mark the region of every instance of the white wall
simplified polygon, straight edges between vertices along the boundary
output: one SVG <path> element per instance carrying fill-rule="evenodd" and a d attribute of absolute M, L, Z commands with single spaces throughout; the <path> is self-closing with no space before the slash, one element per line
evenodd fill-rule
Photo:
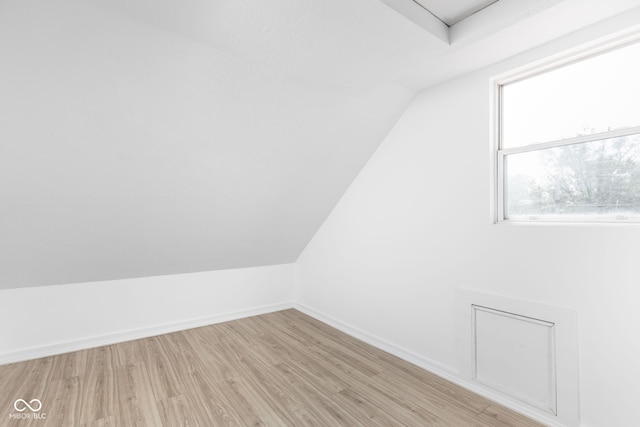
<path fill-rule="evenodd" d="M 346 14 L 328 31 L 319 26 L 326 22 L 321 11 L 307 11 L 313 1 L 292 9 L 288 2 L 270 7 L 258 2 L 215 1 L 121 1 L 121 7 L 137 5 L 152 15 L 160 10 L 184 30 L 208 29 L 212 35 L 203 39 L 98 6 L 116 1 L 36 0 L 0 0 L 0 212 L 0 289 L 163 275 L 288 263 L 292 263 L 415 94 L 391 81 L 404 62 L 389 59 L 408 38 L 413 50 L 420 44 L 420 32 L 379 4 L 371 18 L 355 28 L 350 19 L 364 0 L 350 4 L 350 13 L 336 0 L 318 3 L 319 9 Z M 389 35 L 379 33 L 381 22 Z M 242 40 L 239 47 L 230 42 Z M 241 11 L 231 12 L 237 4 Z"/>
<path fill-rule="evenodd" d="M 637 426 L 637 398 L 640 394 L 640 344 L 638 338 L 640 314 L 636 304 L 640 299 L 638 256 L 640 249 L 640 226 L 572 225 L 495 225 L 491 220 L 490 77 L 637 22 L 639 17 L 637 12 L 618 17 L 522 55 L 426 91 L 415 100 L 362 171 L 300 257 L 296 265 L 297 299 L 301 306 L 382 343 L 386 343 L 455 377 L 461 375 L 456 343 L 456 290 L 463 287 L 575 310 L 579 321 L 581 426 Z"/>
<path fill-rule="evenodd" d="M 293 281 L 293 264 L 271 266 L 121 280 L 3 290 L 0 293 L 0 364 L 133 339 L 279 310 L 290 307 Z"/>

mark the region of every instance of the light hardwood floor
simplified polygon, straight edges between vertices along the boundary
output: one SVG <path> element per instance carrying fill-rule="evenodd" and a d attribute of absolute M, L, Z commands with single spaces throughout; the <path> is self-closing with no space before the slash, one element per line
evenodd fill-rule
<path fill-rule="evenodd" d="M 0 366 L 0 426 L 16 427 L 75 426 L 97 427 L 116 426 L 229 426 L 236 425 L 269 426 L 514 426 L 532 427 L 540 425 L 451 383 L 338 331 L 295 310 L 285 311 L 118 344 L 8 365 Z M 41 400 L 46 419 L 10 419 L 17 398 Z"/>

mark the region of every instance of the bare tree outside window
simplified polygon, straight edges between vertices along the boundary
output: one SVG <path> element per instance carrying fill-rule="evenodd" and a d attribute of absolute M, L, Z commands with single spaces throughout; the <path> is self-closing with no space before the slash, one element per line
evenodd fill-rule
<path fill-rule="evenodd" d="M 576 216 L 631 216 L 640 215 L 640 134 L 599 141 L 568 145 L 543 150 L 510 155 L 506 157 L 507 182 L 505 190 L 507 203 L 506 210 L 507 218 L 525 218 L 533 216 L 559 216 L 563 215 Z"/>

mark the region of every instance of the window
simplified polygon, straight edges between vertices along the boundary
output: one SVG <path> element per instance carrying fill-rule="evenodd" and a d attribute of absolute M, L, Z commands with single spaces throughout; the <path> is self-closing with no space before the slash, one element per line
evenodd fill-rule
<path fill-rule="evenodd" d="M 541 71 L 499 82 L 498 87 L 499 134 L 497 162 L 498 184 L 498 221 L 640 222 L 640 43 L 635 42 L 597 53 Z"/>

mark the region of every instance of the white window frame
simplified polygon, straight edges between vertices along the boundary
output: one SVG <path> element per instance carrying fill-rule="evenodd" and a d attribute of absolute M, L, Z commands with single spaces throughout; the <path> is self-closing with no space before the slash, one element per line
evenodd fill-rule
<path fill-rule="evenodd" d="M 635 32 L 631 36 L 627 35 L 616 40 L 598 44 L 553 58 L 541 64 L 527 67 L 520 71 L 502 77 L 498 77 L 492 80 L 494 105 L 494 130 L 495 164 L 494 171 L 496 182 L 496 204 L 496 223 L 607 223 L 640 224 L 640 216 L 629 217 L 621 214 L 615 218 L 598 218 L 594 216 L 559 216 L 548 219 L 543 219 L 533 215 L 527 219 L 505 219 L 506 196 L 505 191 L 505 156 L 513 154 L 529 152 L 557 147 L 603 140 L 631 135 L 640 134 L 640 126 L 604 132 L 512 148 L 502 148 L 503 140 L 503 111 L 502 90 L 503 86 L 520 81 L 564 67 L 573 63 L 581 61 L 640 42 L 640 33 Z"/>

